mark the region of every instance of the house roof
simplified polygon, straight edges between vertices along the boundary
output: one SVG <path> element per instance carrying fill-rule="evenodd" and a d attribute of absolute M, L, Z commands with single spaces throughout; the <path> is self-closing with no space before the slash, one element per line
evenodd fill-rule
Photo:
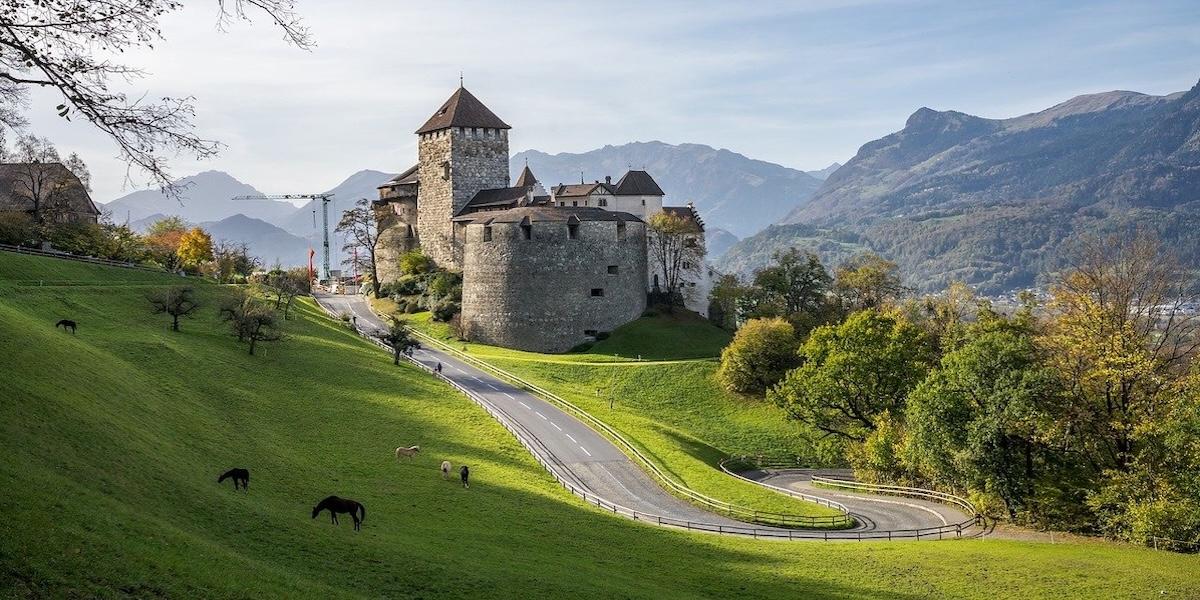
<path fill-rule="evenodd" d="M 615 184 L 615 194 L 620 195 L 650 195 L 663 196 L 665 194 L 648 172 L 641 170 L 630 170 Z"/>
<path fill-rule="evenodd" d="M 517 187 L 531 186 L 539 182 L 538 181 L 530 169 L 528 165 L 525 165 L 514 185 Z"/>
<path fill-rule="evenodd" d="M 612 189 L 604 183 L 594 182 L 596 183 L 574 184 L 560 184 L 555 187 L 555 196 L 560 197 L 581 197 L 590 195 L 597 192 L 604 193 L 613 193 Z"/>
<path fill-rule="evenodd" d="M 600 208 L 592 207 L 524 206 L 501 211 L 480 213 L 458 217 L 455 221 L 466 222 L 500 223 L 519 223 L 527 218 L 532 221 L 551 222 L 565 222 L 569 220 L 588 221 L 604 221 L 643 222 L 638 217 L 630 213 L 610 211 Z"/>
<path fill-rule="evenodd" d="M 450 97 L 415 133 L 421 134 L 453 127 L 479 127 L 499 129 L 512 129 L 505 123 L 464 87 L 459 87 Z"/>
<path fill-rule="evenodd" d="M 508 205 L 516 206 L 522 200 L 526 198 L 532 186 L 515 187 L 480 190 L 457 212 L 455 216 L 466 214 L 482 209 Z"/>
<path fill-rule="evenodd" d="M 419 182 L 419 164 L 417 164 L 399 174 L 386 182 L 386 183 L 378 187 L 388 187 L 398 185 L 410 184 Z"/>
<path fill-rule="evenodd" d="M 666 206 L 662 207 L 662 211 L 669 215 L 687 220 L 695 223 L 700 231 L 704 231 L 704 224 L 693 204 L 689 204 L 685 206 Z"/>
<path fill-rule="evenodd" d="M 0 163 L 0 210 L 31 211 L 35 208 L 28 189 L 30 178 L 38 178 L 45 184 L 56 184 L 61 186 L 58 197 L 66 201 L 71 212 L 99 215 L 100 211 L 77 176 L 60 163 Z"/>

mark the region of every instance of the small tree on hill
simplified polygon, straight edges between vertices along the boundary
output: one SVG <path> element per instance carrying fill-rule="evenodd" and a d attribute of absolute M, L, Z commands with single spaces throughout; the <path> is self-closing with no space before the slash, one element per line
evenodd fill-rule
<path fill-rule="evenodd" d="M 723 350 L 717 377 L 724 387 L 734 392 L 761 394 L 782 379 L 788 371 L 799 364 L 797 353 L 798 343 L 793 326 L 782 318 L 754 319 L 747 322 L 738 330 L 730 344 Z"/>
<path fill-rule="evenodd" d="M 855 310 L 878 308 L 890 301 L 894 301 L 908 291 L 902 284 L 898 272 L 898 265 L 873 253 L 865 253 L 851 259 L 837 268 L 835 289 L 848 309 Z"/>
<path fill-rule="evenodd" d="M 699 240 L 703 233 L 698 224 L 693 220 L 665 212 L 660 212 L 650 217 L 647 227 L 650 267 L 655 274 L 660 277 L 659 284 L 660 290 L 676 302 L 682 298 L 681 292 L 685 276 L 702 268 L 705 254 L 705 246 Z"/>
<path fill-rule="evenodd" d="M 213 244 L 211 236 L 200 227 L 195 227 L 180 236 L 178 247 L 176 251 L 181 265 L 190 269 L 198 268 L 202 263 L 213 260 Z"/>
<path fill-rule="evenodd" d="M 202 305 L 195 299 L 193 287 L 172 287 L 164 290 L 160 290 L 148 293 L 147 298 L 151 305 L 153 314 L 169 314 L 172 318 L 172 331 L 179 331 L 179 318 L 188 316 L 197 310 Z"/>
<path fill-rule="evenodd" d="M 390 347 L 393 351 L 394 365 L 398 365 L 401 354 L 407 354 L 412 349 L 420 349 L 420 344 L 415 339 L 411 329 L 405 324 L 403 320 L 396 318 L 392 318 L 387 331 L 378 334 L 378 339 Z"/>
<path fill-rule="evenodd" d="M 270 307 L 263 304 L 248 294 L 241 293 L 232 297 L 221 306 L 220 313 L 223 320 L 231 324 L 232 334 L 238 338 L 239 342 L 249 342 L 249 354 L 253 355 L 258 342 L 276 341 L 282 339 L 282 333 L 279 329 L 276 314 Z"/>

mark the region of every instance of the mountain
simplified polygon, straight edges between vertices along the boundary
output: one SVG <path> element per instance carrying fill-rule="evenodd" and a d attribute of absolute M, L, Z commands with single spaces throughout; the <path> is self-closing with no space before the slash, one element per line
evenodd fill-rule
<path fill-rule="evenodd" d="M 807 174 L 821 181 L 825 181 L 831 174 L 841 167 L 841 163 L 835 162 L 825 168 L 814 171 L 806 171 Z"/>
<path fill-rule="evenodd" d="M 609 145 L 580 154 L 564 153 L 551 155 L 535 150 L 528 150 L 512 156 L 510 163 L 513 174 L 519 173 L 526 163 L 545 186 L 579 181 L 581 170 L 586 181 L 601 180 L 607 175 L 617 179 L 631 168 L 647 170 L 667 194 L 665 204 L 681 205 L 690 200 L 695 203 L 707 225 L 726 230 L 737 236 L 747 236 L 784 217 L 793 209 L 803 206 L 822 183 L 805 172 L 754 159 L 730 151 L 697 144 L 674 145 L 654 141 L 631 143 L 618 146 Z"/>
<path fill-rule="evenodd" d="M 730 248 L 740 240 L 732 233 L 716 227 L 705 227 L 705 244 L 707 252 L 707 257 L 710 262 L 714 262 L 719 258 Z"/>
<path fill-rule="evenodd" d="M 221 219 L 238 213 L 272 222 L 293 213 L 296 209 L 291 203 L 272 200 L 232 200 L 234 196 L 262 194 L 258 190 L 221 171 L 206 171 L 196 175 L 184 178 L 178 182 L 182 189 L 180 200 L 170 199 L 159 190 L 144 190 L 131 193 L 106 204 L 102 207 L 116 222 L 135 221 L 156 214 L 177 215 L 190 222 L 201 222 Z"/>
<path fill-rule="evenodd" d="M 353 207 L 354 203 L 361 198 L 374 199 L 378 198 L 377 187 L 397 174 L 366 169 L 356 172 L 328 192 L 335 194 L 329 206 L 330 231 L 335 227 L 343 212 Z M 319 203 L 311 201 L 297 209 L 293 208 L 291 214 L 275 222 L 278 226 L 295 235 L 315 238 L 318 234 L 321 221 L 321 214 Z M 317 208 L 315 228 L 313 209 Z"/>
<path fill-rule="evenodd" d="M 869 250 L 863 237 L 852 232 L 804 224 L 771 225 L 759 233 L 738 242 L 715 260 L 714 264 L 719 271 L 747 276 L 771 263 L 775 252 L 792 247 L 816 253 L 827 267 L 831 268 L 858 254 Z"/>
<path fill-rule="evenodd" d="M 1200 261 L 1200 144 L 1200 84 L 1189 91 L 1161 97 L 1119 90 L 1077 97 L 1040 112 L 1007 119 L 988 119 L 954 111 L 916 110 L 900 131 L 865 144 L 851 161 L 834 172 L 810 201 L 794 209 L 780 223 L 808 225 L 801 237 L 820 227 L 858 235 L 862 244 L 899 263 L 909 283 L 925 290 L 939 289 L 954 280 L 962 280 L 989 294 L 1045 283 L 1043 276 L 1063 266 L 1063 245 L 1085 232 L 1107 233 L 1125 231 L 1135 226 L 1152 230 L 1192 265 Z M 782 230 L 745 239 L 727 254 L 726 261 L 743 254 L 746 247 L 785 246 L 790 243 Z"/>
<path fill-rule="evenodd" d="M 154 214 L 138 219 L 130 221 L 127 224 L 132 230 L 140 234 L 145 234 L 153 224 L 169 216 L 161 213 L 154 213 Z"/>
<path fill-rule="evenodd" d="M 278 263 L 285 267 L 307 265 L 310 241 L 292 234 L 267 222 L 240 214 L 237 214 L 218 221 L 200 223 L 201 227 L 211 235 L 214 241 L 223 241 L 246 244 L 251 255 L 258 257 L 266 268 Z"/>

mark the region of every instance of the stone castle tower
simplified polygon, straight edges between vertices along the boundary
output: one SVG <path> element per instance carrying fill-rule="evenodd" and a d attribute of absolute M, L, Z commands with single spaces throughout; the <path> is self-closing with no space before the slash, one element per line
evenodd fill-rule
<path fill-rule="evenodd" d="M 442 268 L 460 269 L 462 265 L 462 241 L 451 219 L 481 190 L 507 188 L 509 184 L 509 155 L 508 132 L 511 128 L 464 88 L 460 87 L 416 133 L 418 137 L 418 176 L 420 188 L 417 221 L 421 248 Z"/>

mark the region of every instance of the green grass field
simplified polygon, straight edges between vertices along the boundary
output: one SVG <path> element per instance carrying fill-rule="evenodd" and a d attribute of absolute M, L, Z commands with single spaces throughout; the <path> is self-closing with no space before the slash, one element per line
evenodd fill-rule
<path fill-rule="evenodd" d="M 454 341 L 449 326 L 431 321 L 427 312 L 408 316 L 411 323 L 423 331 L 564 397 L 622 432 L 663 469 L 693 489 L 720 500 L 763 511 L 820 516 L 838 514 L 831 509 L 785 496 L 728 475 L 718 469 L 718 462 L 730 455 L 814 456 L 813 444 L 796 423 L 787 421 L 782 411 L 770 403 L 725 392 L 715 381 L 716 360 L 687 360 L 692 356 L 717 356 L 730 335 L 700 318 L 643 317 L 614 331 L 611 337 L 583 353 L 545 355 Z M 642 349 L 647 362 L 605 362 L 605 354 L 613 347 Z M 378 309 L 387 310 L 387 303 L 375 303 Z"/>
<path fill-rule="evenodd" d="M 0 541 L 0 597 L 330 598 L 577 597 L 663 598 L 1200 597 L 1196 582 L 1200 558 L 1104 543 L 1055 545 L 995 540 L 916 543 L 786 543 L 695 534 L 643 525 L 591 509 L 562 490 L 501 427 L 470 401 L 412 367 L 394 367 L 387 356 L 325 317 L 311 302 L 302 303 L 282 342 L 262 345 L 261 354 L 250 358 L 217 321 L 213 305 L 228 289 L 204 285 L 200 294 L 210 305 L 176 333 L 145 309 L 146 285 L 177 283 L 170 275 L 132 285 L 57 286 L 11 285 L 12 256 L 0 251 L 0 495 L 5 521 Z M 362 532 L 308 517 L 312 504 L 329 493 L 359 499 L 368 509 Z M 444 458 L 473 466 L 474 483 L 470 491 L 440 479 L 436 465 Z M 216 475 L 234 465 L 253 470 L 249 494 L 216 484 Z M 98 283 L 127 280 L 124 270 L 74 265 L 69 276 Z M 411 462 L 398 464 L 390 451 L 400 444 L 420 444 L 424 452 Z M 52 327 L 63 316 L 80 321 L 76 337 Z M 40 259 L 23 267 L 59 271 L 64 263 Z"/>

